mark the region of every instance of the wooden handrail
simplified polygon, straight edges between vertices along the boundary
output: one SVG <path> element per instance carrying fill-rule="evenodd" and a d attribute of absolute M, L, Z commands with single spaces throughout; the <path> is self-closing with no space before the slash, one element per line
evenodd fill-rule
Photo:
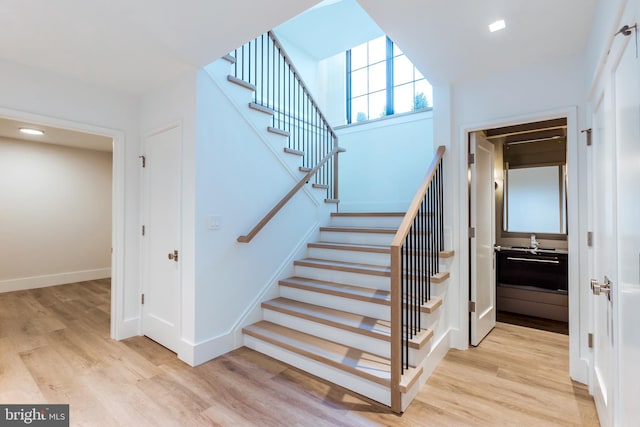
<path fill-rule="evenodd" d="M 317 172 L 317 171 L 335 155 L 337 158 L 337 154 L 346 151 L 344 148 L 338 147 L 334 147 L 334 149 L 329 153 L 310 171 L 280 200 L 248 234 L 238 237 L 237 241 L 241 243 L 249 243 L 258 233 L 286 204 Z"/>
<path fill-rule="evenodd" d="M 416 193 L 392 242 L 391 247 L 391 348 L 391 409 L 397 413 L 401 413 L 401 396 L 400 385 L 402 378 L 402 325 L 401 321 L 403 296 L 402 291 L 402 268 L 401 263 L 402 247 L 414 221 L 418 214 L 423 200 L 441 162 L 446 148 L 440 145 L 419 188 Z"/>
<path fill-rule="evenodd" d="M 333 129 L 317 104 L 311 93 L 306 85 L 302 79 L 299 73 L 277 37 L 273 31 L 268 31 L 268 35 L 272 40 L 275 46 L 279 51 L 281 55 L 287 64 L 313 106 L 318 113 L 322 120 L 324 124 L 335 141 L 337 137 Z"/>

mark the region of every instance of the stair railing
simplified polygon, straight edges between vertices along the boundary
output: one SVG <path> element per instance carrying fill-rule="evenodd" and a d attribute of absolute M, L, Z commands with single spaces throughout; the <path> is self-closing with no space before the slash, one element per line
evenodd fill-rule
<path fill-rule="evenodd" d="M 431 277 L 439 271 L 439 253 L 444 249 L 443 188 L 443 170 L 442 161 L 445 150 L 445 146 L 440 146 L 393 240 L 391 247 L 391 409 L 396 412 L 401 412 L 401 383 L 403 373 L 410 368 L 409 363 L 410 340 L 422 331 L 421 318 L 421 306 L 431 299 Z"/>
<path fill-rule="evenodd" d="M 233 69 L 234 77 L 249 83 L 255 87 L 253 102 L 273 113 L 271 127 L 288 136 L 287 148 L 294 152 L 303 154 L 301 170 L 306 172 L 315 171 L 305 182 L 311 179 L 316 188 L 326 188 L 326 202 L 338 203 L 338 153 L 345 150 L 338 149 L 338 138 L 314 99 L 280 42 L 271 30 L 230 53 L 235 60 Z M 244 242 L 247 235 L 252 237 L 250 233 L 237 240 Z M 324 161 L 330 152 L 334 154 Z"/>

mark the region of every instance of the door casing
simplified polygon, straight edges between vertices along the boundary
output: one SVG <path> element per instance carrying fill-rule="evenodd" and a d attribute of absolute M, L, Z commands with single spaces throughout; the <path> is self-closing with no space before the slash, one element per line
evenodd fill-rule
<path fill-rule="evenodd" d="M 586 189 L 577 184 L 585 175 L 585 168 L 578 163 L 579 152 L 578 146 L 580 138 L 577 107 L 573 106 L 525 115 L 461 126 L 457 147 L 458 171 L 457 187 L 459 216 L 456 228 L 460 230 L 456 237 L 460 253 L 458 268 L 459 281 L 457 330 L 452 336 L 452 346 L 459 349 L 467 349 L 469 345 L 468 305 L 469 301 L 469 256 L 468 223 L 469 200 L 467 168 L 467 143 L 470 133 L 485 129 L 560 118 L 567 118 L 567 169 L 569 185 L 567 189 L 568 203 L 568 246 L 570 255 L 569 260 L 569 331 L 570 375 L 574 380 L 587 384 L 588 380 L 589 365 L 591 360 L 586 338 L 588 331 L 588 316 L 580 311 L 588 309 L 580 302 L 586 298 L 586 289 L 579 284 L 589 280 L 586 259 L 586 249 L 580 246 L 581 240 L 587 236 L 587 224 L 577 219 L 586 216 Z"/>

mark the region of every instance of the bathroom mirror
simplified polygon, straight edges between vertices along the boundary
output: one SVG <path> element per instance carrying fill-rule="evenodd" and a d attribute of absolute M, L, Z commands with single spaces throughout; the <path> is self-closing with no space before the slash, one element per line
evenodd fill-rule
<path fill-rule="evenodd" d="M 548 239 L 566 239 L 567 231 L 566 157 L 566 135 L 558 134 L 541 138 L 517 139 L 506 138 L 503 144 L 502 155 L 503 172 L 502 237 L 526 237 L 532 233 Z"/>
<path fill-rule="evenodd" d="M 512 168 L 505 162 L 504 219 L 504 231 L 512 233 L 545 234 L 566 234 L 566 206 L 565 165 L 552 165 Z"/>

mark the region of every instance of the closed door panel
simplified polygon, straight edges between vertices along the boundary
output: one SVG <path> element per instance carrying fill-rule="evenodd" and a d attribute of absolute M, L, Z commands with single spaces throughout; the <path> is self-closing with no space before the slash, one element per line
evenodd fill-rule
<path fill-rule="evenodd" d="M 180 277 L 180 251 L 181 185 L 181 127 L 176 127 L 148 137 L 145 142 L 146 160 L 146 185 L 147 217 L 145 241 L 147 265 L 143 312 L 143 333 L 173 351 L 177 351 L 179 336 L 179 323 L 181 294 Z"/>

